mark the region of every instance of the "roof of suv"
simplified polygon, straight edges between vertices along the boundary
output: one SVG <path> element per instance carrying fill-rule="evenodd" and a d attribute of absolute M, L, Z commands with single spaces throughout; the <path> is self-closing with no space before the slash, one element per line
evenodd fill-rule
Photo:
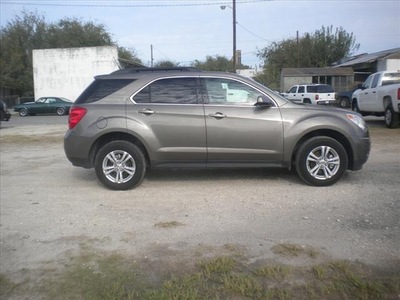
<path fill-rule="evenodd" d="M 160 74 L 160 73 L 164 74 L 168 72 L 174 73 L 189 72 L 202 72 L 201 70 L 196 68 L 190 67 L 173 67 L 171 68 L 128 68 L 115 71 L 109 74 L 101 75 L 96 76 L 95 78 L 97 79 L 130 78 L 138 78 L 144 76 L 142 75 L 155 74 Z"/>

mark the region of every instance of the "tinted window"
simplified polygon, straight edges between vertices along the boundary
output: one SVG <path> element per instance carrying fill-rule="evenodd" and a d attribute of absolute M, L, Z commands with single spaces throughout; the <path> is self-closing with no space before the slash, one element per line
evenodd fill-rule
<path fill-rule="evenodd" d="M 75 103 L 88 103 L 95 102 L 108 96 L 112 94 L 131 83 L 135 80 L 131 79 L 111 79 L 109 80 L 95 80 L 78 98 Z"/>
<path fill-rule="evenodd" d="M 289 93 L 296 93 L 296 91 L 297 87 L 295 86 L 293 86 L 289 91 Z"/>
<path fill-rule="evenodd" d="M 317 86 L 307 86 L 307 92 L 310 93 L 317 93 Z"/>
<path fill-rule="evenodd" d="M 330 93 L 334 92 L 334 88 L 333 90 L 332 86 L 328 85 L 320 85 L 316 86 L 316 89 L 318 93 Z"/>
<path fill-rule="evenodd" d="M 239 104 L 248 103 L 252 105 L 257 102 L 257 97 L 264 95 L 253 88 L 243 83 L 236 81 L 228 79 L 206 78 L 208 79 L 204 79 L 204 83 L 206 90 L 204 94 L 206 102 L 210 103 L 223 104 Z"/>
<path fill-rule="evenodd" d="M 299 86 L 298 91 L 298 93 L 304 93 L 305 89 L 305 87 L 303 86 Z"/>
<path fill-rule="evenodd" d="M 197 104 L 197 78 L 173 78 L 171 79 L 162 79 L 152 83 L 148 86 L 143 89 L 137 94 L 132 98 L 137 103 L 165 103 L 188 104 Z"/>

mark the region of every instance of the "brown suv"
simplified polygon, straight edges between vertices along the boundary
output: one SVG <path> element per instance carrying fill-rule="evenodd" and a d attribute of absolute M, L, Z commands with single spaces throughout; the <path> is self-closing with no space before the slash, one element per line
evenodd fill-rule
<path fill-rule="evenodd" d="M 254 80 L 230 73 L 214 72 L 204 72 L 191 68 L 149 69 L 124 69 L 107 75 L 97 76 L 94 81 L 78 98 L 71 108 L 69 118 L 69 129 L 65 135 L 64 146 L 66 155 L 73 165 L 88 168 L 94 167 L 99 180 L 108 188 L 122 190 L 134 187 L 142 181 L 147 168 L 166 167 L 214 168 L 225 167 L 235 168 L 244 167 L 281 167 L 290 169 L 294 166 L 301 179 L 309 185 L 326 186 L 337 182 L 346 170 L 359 170 L 367 160 L 370 150 L 370 141 L 367 127 L 359 114 L 330 107 L 312 106 L 292 103 Z"/>

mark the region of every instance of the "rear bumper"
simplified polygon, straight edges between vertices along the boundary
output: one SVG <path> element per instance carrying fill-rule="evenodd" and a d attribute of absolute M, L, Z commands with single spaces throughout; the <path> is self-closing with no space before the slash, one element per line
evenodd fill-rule
<path fill-rule="evenodd" d="M 1 121 L 9 121 L 10 117 L 11 119 L 11 114 L 7 111 L 3 112 L 1 112 Z"/>
<path fill-rule="evenodd" d="M 92 168 L 93 166 L 92 161 L 91 163 L 89 152 L 90 154 L 90 148 L 88 148 L 89 143 L 87 139 L 76 136 L 72 130 L 68 130 L 64 137 L 64 151 L 68 160 L 75 166 L 86 168 Z"/>

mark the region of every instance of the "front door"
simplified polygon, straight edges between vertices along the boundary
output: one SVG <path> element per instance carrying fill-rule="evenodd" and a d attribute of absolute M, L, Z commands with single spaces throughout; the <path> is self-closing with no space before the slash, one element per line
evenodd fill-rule
<path fill-rule="evenodd" d="M 256 164 L 275 165 L 281 165 L 283 157 L 283 130 L 280 112 L 278 107 L 271 107 L 265 108 L 254 106 L 259 96 L 264 97 L 269 97 L 245 83 L 230 79 L 220 78 L 203 78 L 202 83 L 205 101 L 204 107 L 207 133 L 207 147 L 208 155 L 207 162 L 208 166 L 217 166 L 223 163 L 228 163 L 234 166 L 251 166 Z"/>

